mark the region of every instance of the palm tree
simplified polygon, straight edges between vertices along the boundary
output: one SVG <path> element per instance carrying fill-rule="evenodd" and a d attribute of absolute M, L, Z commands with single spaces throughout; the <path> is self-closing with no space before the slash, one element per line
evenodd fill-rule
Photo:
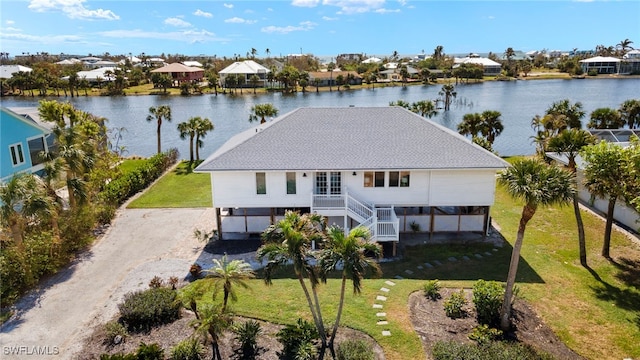
<path fill-rule="evenodd" d="M 332 91 L 333 73 L 334 69 L 335 71 L 336 65 L 332 62 L 331 62 L 327 65 L 327 69 L 330 73 L 329 86 L 330 92 Z"/>
<path fill-rule="evenodd" d="M 615 46 L 620 49 L 623 55 L 626 53 L 627 49 L 632 49 L 634 48 L 629 45 L 633 44 L 633 41 L 632 41 L 627 38 L 624 40 L 620 41 L 620 43 Z"/>
<path fill-rule="evenodd" d="M 447 111 L 450 109 L 450 105 L 452 101 L 452 98 L 454 98 L 457 96 L 457 92 L 456 92 L 453 84 L 444 84 L 439 94 L 440 96 L 444 96 L 444 110 Z"/>
<path fill-rule="evenodd" d="M 443 50 L 443 46 L 439 45 L 434 49 L 433 58 L 437 61 L 438 61 L 442 58 L 444 54 Z"/>
<path fill-rule="evenodd" d="M 478 136 L 482 131 L 483 124 L 483 120 L 481 114 L 477 113 L 468 113 L 463 116 L 463 121 L 458 124 L 457 128 L 458 132 L 462 135 L 468 135 L 472 137 Z"/>
<path fill-rule="evenodd" d="M 565 127 L 574 128 L 581 128 L 582 126 L 581 120 L 585 115 L 583 108 L 582 102 L 577 102 L 573 105 L 569 99 L 565 99 L 552 103 L 545 113 L 548 115 L 564 116 L 565 122 Z M 559 133 L 562 129 L 556 129 Z"/>
<path fill-rule="evenodd" d="M 0 220 L 3 226 L 8 227 L 14 242 L 21 250 L 23 247 L 23 239 L 24 227 L 27 222 L 23 214 L 25 201 L 35 189 L 35 183 L 32 175 L 24 174 L 16 174 L 8 182 L 0 184 Z"/>
<path fill-rule="evenodd" d="M 524 204 L 516 239 L 512 252 L 507 279 L 505 293 L 500 315 L 501 321 L 501 327 L 503 331 L 508 331 L 510 327 L 510 321 L 512 297 L 525 230 L 527 223 L 534 215 L 539 206 L 546 206 L 569 203 L 576 191 L 574 175 L 557 167 L 547 165 L 538 159 L 526 159 L 517 161 L 510 167 L 500 174 L 499 181 L 513 198 L 523 200 Z"/>
<path fill-rule="evenodd" d="M 195 147 L 196 161 L 200 161 L 199 152 L 199 148 L 204 146 L 202 139 L 206 136 L 207 132 L 214 130 L 214 126 L 212 122 L 207 118 L 203 119 L 199 117 L 194 117 L 194 127 L 196 135 L 195 140 Z"/>
<path fill-rule="evenodd" d="M 617 129 L 622 127 L 625 125 L 625 121 L 623 120 L 621 114 L 617 110 L 609 108 L 598 108 L 593 111 L 590 116 L 590 120 L 587 125 L 588 128 L 595 129 Z"/>
<path fill-rule="evenodd" d="M 407 66 L 406 65 L 402 65 L 400 69 L 399 73 L 402 79 L 403 87 L 406 87 L 407 81 L 408 78 L 410 77 Z"/>
<path fill-rule="evenodd" d="M 263 244 L 257 251 L 257 258 L 261 261 L 266 258 L 268 262 L 264 269 L 264 280 L 266 284 L 271 285 L 274 271 L 280 266 L 291 263 L 295 274 L 305 295 L 315 325 L 321 338 L 323 354 L 327 346 L 325 330 L 316 289 L 319 284 L 319 275 L 317 269 L 312 263 L 315 257 L 312 249 L 314 245 L 322 242 L 324 238 L 323 228 L 325 218 L 317 214 L 302 214 L 292 211 L 287 211 L 283 219 L 276 224 L 271 226 L 262 234 Z M 305 278 L 309 281 L 313 295 L 309 291 Z"/>
<path fill-rule="evenodd" d="M 211 337 L 212 355 L 213 360 L 221 360 L 223 359 L 220 353 L 219 346 L 220 338 L 224 332 L 232 326 L 233 320 L 230 314 L 221 309 L 219 305 L 206 304 L 199 310 L 200 316 L 190 324 L 195 327 L 195 332 L 205 337 L 209 336 Z"/>
<path fill-rule="evenodd" d="M 586 146 L 595 143 L 595 138 L 589 132 L 579 129 L 568 129 L 553 137 L 549 141 L 547 150 L 566 155 L 568 159 L 568 168 L 575 175 L 577 171 L 577 168 L 575 159 L 581 149 Z M 573 205 L 578 229 L 580 262 L 583 266 L 587 267 L 586 245 L 584 229 L 579 206 L 578 194 L 576 192 L 573 197 Z"/>
<path fill-rule="evenodd" d="M 251 109 L 251 113 L 249 117 L 249 122 L 258 121 L 256 120 L 260 119 L 260 124 L 266 123 L 266 117 L 271 116 L 269 117 L 277 116 L 278 110 L 273 104 L 269 103 L 260 104 L 254 105 Z"/>
<path fill-rule="evenodd" d="M 422 100 L 411 104 L 411 111 L 419 114 L 424 117 L 431 118 L 438 114 L 434 102 L 430 100 Z"/>
<path fill-rule="evenodd" d="M 255 95 L 256 93 L 256 89 L 260 81 L 260 78 L 256 75 L 255 74 L 251 76 L 249 80 L 252 87 L 253 87 L 254 93 Z"/>
<path fill-rule="evenodd" d="M 505 129 L 500 118 L 501 114 L 500 112 L 491 110 L 485 110 L 481 115 L 483 121 L 483 125 L 481 131 L 482 134 L 492 146 L 494 142 L 496 137 Z"/>
<path fill-rule="evenodd" d="M 622 119 L 630 129 L 636 128 L 640 128 L 640 99 L 630 99 L 623 102 L 618 110 L 621 115 Z"/>
<path fill-rule="evenodd" d="M 370 233 L 365 227 L 357 227 L 351 230 L 346 237 L 344 230 L 338 227 L 331 227 L 328 231 L 326 244 L 319 258 L 320 267 L 323 273 L 323 279 L 326 283 L 326 274 L 340 267 L 342 268 L 342 277 L 340 297 L 336 319 L 334 323 L 329 344 L 330 350 L 334 353 L 334 343 L 337 331 L 339 326 L 344 303 L 345 292 L 347 280 L 351 280 L 354 294 L 360 294 L 361 290 L 361 282 L 367 268 L 371 269 L 377 274 L 381 273 L 380 265 L 367 255 L 379 258 L 382 254 L 382 247 L 377 243 L 370 241 Z"/>
<path fill-rule="evenodd" d="M 156 107 L 150 107 L 149 110 L 150 114 L 147 116 L 146 121 L 150 122 L 155 119 L 157 123 L 157 153 L 160 154 L 161 152 L 161 129 L 163 118 L 170 122 L 171 120 L 171 109 L 169 105 L 163 105 Z"/>
<path fill-rule="evenodd" d="M 222 287 L 224 295 L 223 300 L 222 312 L 226 312 L 228 300 L 230 297 L 232 301 L 236 301 L 237 297 L 234 289 L 237 285 L 243 288 L 249 288 L 246 280 L 254 278 L 255 274 L 250 265 L 243 260 L 229 260 L 226 253 L 221 259 L 213 259 L 213 266 L 210 270 L 205 270 L 206 277 L 212 279 L 215 287 L 214 296 L 219 290 Z"/>
<path fill-rule="evenodd" d="M 180 133 L 180 138 L 184 140 L 189 136 L 190 156 L 190 163 L 193 163 L 194 159 L 194 141 L 196 134 L 197 124 L 199 117 L 191 117 L 188 121 L 179 123 L 177 128 Z"/>

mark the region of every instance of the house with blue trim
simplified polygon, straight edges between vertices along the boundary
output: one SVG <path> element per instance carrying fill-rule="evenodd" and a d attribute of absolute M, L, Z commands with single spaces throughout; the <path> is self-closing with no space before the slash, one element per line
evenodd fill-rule
<path fill-rule="evenodd" d="M 0 110 L 0 182 L 4 182 L 8 180 L 16 173 L 39 173 L 44 167 L 44 160 L 40 155 L 42 151 L 48 152 L 53 149 L 55 143 L 51 125 L 41 121 L 36 108 L 17 108 L 11 109 L 3 107 Z"/>

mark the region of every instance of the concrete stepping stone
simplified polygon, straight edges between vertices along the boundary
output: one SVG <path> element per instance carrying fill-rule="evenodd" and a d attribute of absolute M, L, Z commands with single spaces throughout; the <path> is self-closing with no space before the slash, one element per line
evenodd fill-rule
<path fill-rule="evenodd" d="M 433 265 L 428 262 L 425 262 L 424 265 L 428 268 L 433 268 Z"/>
<path fill-rule="evenodd" d="M 382 331 L 382 335 L 385 336 L 391 336 L 391 332 L 386 330 L 384 331 Z"/>
<path fill-rule="evenodd" d="M 388 321 L 381 320 L 383 321 L 379 321 L 375 324 L 380 325 L 388 325 Z"/>
<path fill-rule="evenodd" d="M 434 260 L 434 262 L 433 260 L 434 264 L 440 266 L 438 265 L 442 265 L 442 264 L 439 260 Z"/>
<path fill-rule="evenodd" d="M 474 254 L 475 257 L 479 259 L 482 259 L 483 258 L 481 254 Z"/>
<path fill-rule="evenodd" d="M 419 265 L 417 267 L 418 270 L 422 270 L 423 268 L 423 266 Z"/>
<path fill-rule="evenodd" d="M 497 252 L 500 250 L 497 248 L 493 248 L 492 250 L 493 252 Z"/>
<path fill-rule="evenodd" d="M 407 269 L 407 270 L 404 271 L 406 274 L 411 275 L 414 273 L 412 270 Z"/>
<path fill-rule="evenodd" d="M 399 275 L 395 275 L 397 276 L 394 276 L 394 278 L 400 280 L 405 279 L 401 276 Z"/>
<path fill-rule="evenodd" d="M 384 282 L 386 283 L 385 284 L 390 286 L 394 286 L 397 285 L 393 282 L 388 280 Z"/>
<path fill-rule="evenodd" d="M 377 314 L 376 312 L 376 317 L 386 317 L 386 312 L 378 312 Z"/>
<path fill-rule="evenodd" d="M 450 257 L 449 256 L 448 261 L 452 262 L 456 262 L 458 261 L 457 258 L 453 257 Z"/>
<path fill-rule="evenodd" d="M 469 257 L 465 255 L 466 256 L 464 256 L 461 258 L 465 261 L 467 261 L 471 259 Z"/>
<path fill-rule="evenodd" d="M 387 293 L 390 292 L 390 289 L 383 287 L 379 289 L 381 290 L 380 291 Z"/>
<path fill-rule="evenodd" d="M 379 304 L 373 304 L 373 308 L 375 309 L 379 309 L 383 308 L 383 305 Z"/>
<path fill-rule="evenodd" d="M 492 256 L 492 253 L 491 253 L 487 251 L 488 252 L 484 252 L 484 255 L 488 256 Z"/>
<path fill-rule="evenodd" d="M 376 298 L 377 301 L 386 301 L 387 299 L 387 297 L 379 295 Z"/>

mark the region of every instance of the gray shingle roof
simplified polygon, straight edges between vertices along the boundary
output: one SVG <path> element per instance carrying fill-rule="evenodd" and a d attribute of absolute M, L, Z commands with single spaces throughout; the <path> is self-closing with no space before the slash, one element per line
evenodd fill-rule
<path fill-rule="evenodd" d="M 474 144 L 453 131 L 400 107 L 349 107 L 345 108 L 299 108 L 270 122 L 236 135 L 210 156 L 198 167 L 197 171 L 235 171 L 322 170 L 423 169 L 472 169 L 503 168 L 508 165 L 502 159 Z"/>

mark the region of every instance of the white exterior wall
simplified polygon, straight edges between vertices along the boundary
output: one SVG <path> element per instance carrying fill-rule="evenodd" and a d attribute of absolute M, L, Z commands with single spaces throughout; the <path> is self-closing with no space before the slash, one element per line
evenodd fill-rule
<path fill-rule="evenodd" d="M 296 172 L 296 195 L 287 194 L 286 183 L 286 176 L 284 172 L 266 172 L 266 194 L 262 195 L 257 195 L 256 182 L 256 177 L 254 172 L 213 172 L 211 176 L 211 182 L 213 191 L 214 207 L 308 207 L 310 204 L 313 182 L 313 177 L 307 172 L 307 177 L 303 177 L 303 172 Z"/>
<path fill-rule="evenodd" d="M 451 171 L 444 170 L 442 171 L 432 171 L 429 192 L 429 206 L 486 206 L 493 205 L 495 196 L 496 178 L 496 172 L 492 170 L 465 170 Z"/>
<path fill-rule="evenodd" d="M 410 187 L 389 187 L 389 175 L 387 170 L 385 177 L 385 187 L 364 187 L 364 171 L 357 171 L 355 176 L 352 175 L 352 171 L 343 173 L 343 178 L 350 193 L 359 198 L 375 205 L 415 206 L 427 206 L 429 199 L 428 189 L 430 185 L 430 171 L 410 171 Z"/>

